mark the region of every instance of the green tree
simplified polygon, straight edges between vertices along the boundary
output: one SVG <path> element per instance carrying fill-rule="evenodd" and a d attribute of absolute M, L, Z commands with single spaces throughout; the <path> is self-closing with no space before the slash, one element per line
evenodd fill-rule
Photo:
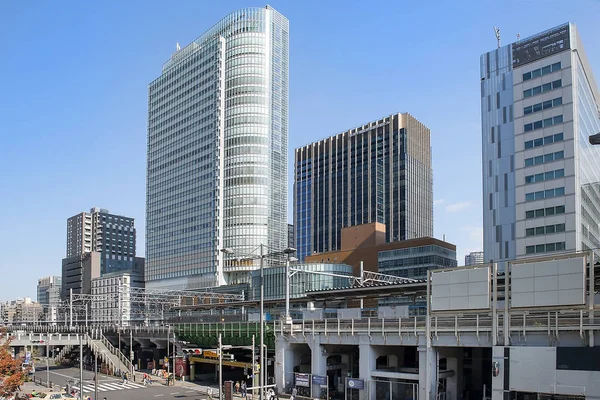
<path fill-rule="evenodd" d="M 10 346 L 11 338 L 7 335 L 5 330 L 1 330 L 0 334 L 0 397 L 9 397 L 15 393 L 20 385 L 24 382 L 25 376 L 22 370 L 20 359 L 14 359 L 12 358 Z"/>

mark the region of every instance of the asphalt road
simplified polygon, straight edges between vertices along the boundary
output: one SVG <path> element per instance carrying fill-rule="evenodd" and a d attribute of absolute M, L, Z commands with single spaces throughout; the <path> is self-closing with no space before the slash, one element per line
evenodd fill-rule
<path fill-rule="evenodd" d="M 207 396 L 192 387 L 187 386 L 165 386 L 161 383 L 155 382 L 154 384 L 144 387 L 141 382 L 130 382 L 123 386 L 122 380 L 104 375 L 98 375 L 98 400 L 120 400 L 124 399 L 139 400 L 168 400 L 173 399 L 206 400 Z M 50 380 L 53 384 L 58 385 L 62 388 L 66 386 L 68 381 L 71 381 L 73 386 L 79 388 L 79 369 L 73 368 L 50 367 Z M 84 396 L 94 396 L 94 376 L 93 372 L 83 370 L 83 382 Z M 46 381 L 46 368 L 40 368 L 35 373 L 36 377 Z"/>

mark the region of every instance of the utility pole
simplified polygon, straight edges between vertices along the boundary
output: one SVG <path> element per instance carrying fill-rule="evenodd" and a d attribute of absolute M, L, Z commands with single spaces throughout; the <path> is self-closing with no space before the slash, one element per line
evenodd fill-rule
<path fill-rule="evenodd" d="M 96 347 L 95 356 L 95 368 L 94 372 L 95 388 L 95 393 L 94 400 L 98 400 L 98 365 L 97 367 L 98 356 L 97 351 L 98 353 L 98 349 Z"/>
<path fill-rule="evenodd" d="M 69 301 L 70 313 L 69 311 L 70 317 L 70 328 L 72 331 L 73 325 L 73 289 L 71 288 L 70 287 L 69 292 L 70 299 Z"/>
<path fill-rule="evenodd" d="M 83 338 L 81 334 L 79 334 L 80 360 L 80 369 L 79 396 L 79 400 L 83 400 Z"/>
<path fill-rule="evenodd" d="M 223 393 L 222 395 L 223 389 L 223 385 L 222 364 L 222 335 L 223 334 L 219 333 L 218 340 L 219 363 L 219 400 L 223 400 Z"/>
<path fill-rule="evenodd" d="M 170 326 L 168 326 L 167 338 L 166 355 L 166 359 L 168 360 L 167 365 L 167 372 L 169 375 L 170 371 L 170 361 L 169 357 L 170 343 Z"/>
<path fill-rule="evenodd" d="M 49 345 L 50 337 L 49 333 L 47 333 L 46 342 L 46 371 L 47 383 L 47 387 L 50 388 L 50 384 L 49 365 L 49 352 L 50 350 Z"/>
<path fill-rule="evenodd" d="M 263 400 L 263 388 L 265 363 L 264 356 L 264 289 L 264 246 L 261 242 L 260 247 L 260 350 L 259 348 L 260 355 L 259 384 L 260 388 L 259 395 L 259 400 Z"/>
<path fill-rule="evenodd" d="M 252 368 L 251 375 L 252 379 L 251 388 L 251 398 L 254 399 L 254 393 L 255 373 L 255 335 L 252 335 Z"/>
<path fill-rule="evenodd" d="M 134 356 L 133 346 L 132 335 L 132 330 L 130 325 L 130 352 L 131 370 L 130 372 L 133 380 L 134 374 L 134 366 L 133 368 Z"/>

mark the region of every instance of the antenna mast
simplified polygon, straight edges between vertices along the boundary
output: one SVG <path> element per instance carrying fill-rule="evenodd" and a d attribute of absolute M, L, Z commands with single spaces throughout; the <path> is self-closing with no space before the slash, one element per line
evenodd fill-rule
<path fill-rule="evenodd" d="M 502 47 L 501 46 L 500 29 L 499 27 L 494 27 L 494 30 L 497 41 L 498 48 Z"/>

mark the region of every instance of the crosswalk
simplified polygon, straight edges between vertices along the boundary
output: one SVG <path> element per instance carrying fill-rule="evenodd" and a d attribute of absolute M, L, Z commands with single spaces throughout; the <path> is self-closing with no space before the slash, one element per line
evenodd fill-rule
<path fill-rule="evenodd" d="M 129 382 L 127 384 L 123 384 L 117 381 L 111 382 L 98 383 L 98 391 L 101 392 L 136 389 L 145 388 L 146 386 L 137 383 Z M 93 382 L 92 383 L 83 385 L 83 393 L 90 393 L 95 392 L 95 386 Z M 80 388 L 76 386 L 71 387 L 79 392 Z"/>

